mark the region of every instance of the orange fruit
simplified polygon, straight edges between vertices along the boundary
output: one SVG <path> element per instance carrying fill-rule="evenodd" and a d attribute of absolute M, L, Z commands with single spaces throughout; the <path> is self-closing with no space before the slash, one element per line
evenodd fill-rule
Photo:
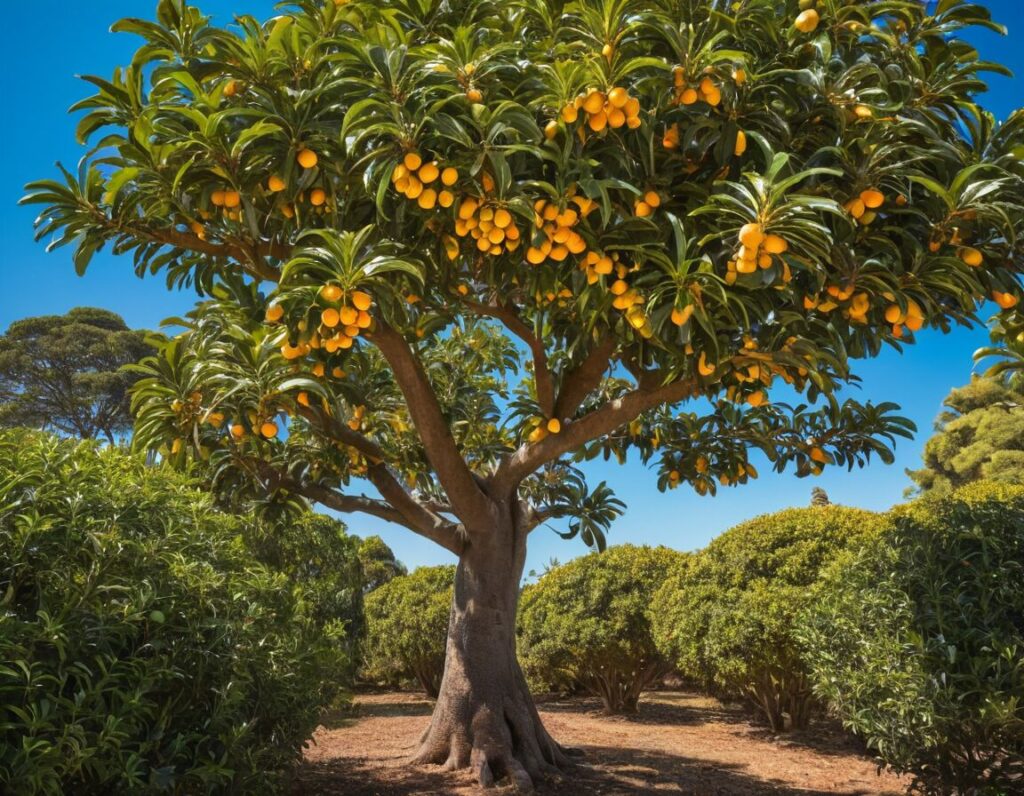
<path fill-rule="evenodd" d="M 324 205 L 326 201 L 326 194 L 324 190 L 320 188 L 316 188 L 311 191 L 310 196 L 310 201 L 312 205 L 318 207 Z"/>
<path fill-rule="evenodd" d="M 795 26 L 800 32 L 807 33 L 813 32 L 817 27 L 820 21 L 820 16 L 816 10 L 812 9 L 808 9 L 799 14 L 795 21 Z"/>
<path fill-rule="evenodd" d="M 417 175 L 422 183 L 428 184 L 437 179 L 439 175 L 439 170 L 436 164 L 432 162 L 421 165 Z"/>
<path fill-rule="evenodd" d="M 297 154 L 297 162 L 305 169 L 311 169 L 317 166 L 318 160 L 317 154 L 311 150 L 307 149 L 301 149 Z"/>
<path fill-rule="evenodd" d="M 278 435 L 278 427 L 273 421 L 265 421 L 260 427 L 260 432 L 262 436 L 268 439 L 272 439 Z"/>
<path fill-rule="evenodd" d="M 268 181 L 268 189 L 272 192 L 279 192 L 285 190 L 286 185 L 283 179 L 276 175 L 272 175 Z"/>
<path fill-rule="evenodd" d="M 268 322 L 274 323 L 280 320 L 284 314 L 284 309 L 278 304 L 272 304 L 268 306 L 265 315 L 265 320 Z"/>
<path fill-rule="evenodd" d="M 354 307 L 360 311 L 367 311 L 372 305 L 372 297 L 367 293 L 360 291 L 353 291 L 350 298 Z"/>
<path fill-rule="evenodd" d="M 615 108 L 623 108 L 629 99 L 629 95 L 626 89 L 621 87 L 615 87 L 608 93 L 608 102 Z"/>
<path fill-rule="evenodd" d="M 546 427 L 548 432 L 552 434 L 558 434 L 561 429 L 561 425 L 560 421 L 556 418 L 552 418 L 547 421 Z"/>
<path fill-rule="evenodd" d="M 877 190 L 873 189 L 863 191 L 860 195 L 860 199 L 867 209 L 876 209 L 882 206 L 885 200 L 884 194 Z"/>
<path fill-rule="evenodd" d="M 240 194 L 236 191 L 228 191 L 224 193 L 224 206 L 227 208 L 237 208 L 240 204 Z"/>
<path fill-rule="evenodd" d="M 446 167 L 441 174 L 441 178 L 443 185 L 451 187 L 458 179 L 458 171 L 452 167 Z"/>
<path fill-rule="evenodd" d="M 958 251 L 958 255 L 964 263 L 971 267 L 977 267 L 981 266 L 984 260 L 982 253 L 977 249 L 970 247 L 963 247 Z"/>
<path fill-rule="evenodd" d="M 403 159 L 403 164 L 410 172 L 417 171 L 422 164 L 422 158 L 417 152 L 407 152 Z"/>
<path fill-rule="evenodd" d="M 749 249 L 757 249 L 765 238 L 761 225 L 756 223 L 748 223 L 742 227 L 739 233 L 739 239 L 742 244 Z"/>

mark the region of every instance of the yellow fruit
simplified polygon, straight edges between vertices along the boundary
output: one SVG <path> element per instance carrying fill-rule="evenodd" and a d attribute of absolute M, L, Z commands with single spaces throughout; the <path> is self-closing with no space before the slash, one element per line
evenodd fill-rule
<path fill-rule="evenodd" d="M 706 359 L 706 353 L 701 352 L 698 362 L 697 368 L 699 375 L 706 377 L 710 376 L 716 371 L 716 365 L 713 363 L 708 363 Z"/>
<path fill-rule="evenodd" d="M 759 390 L 749 395 L 746 400 L 749 405 L 753 407 L 758 407 L 766 403 L 767 399 L 764 391 Z"/>
<path fill-rule="evenodd" d="M 372 297 L 367 293 L 360 291 L 353 291 L 350 298 L 353 306 L 360 311 L 368 311 L 372 304 Z"/>
<path fill-rule="evenodd" d="M 245 429 L 243 425 L 238 423 L 230 425 L 230 432 L 232 436 L 236 439 L 241 439 L 245 434 Z"/>
<path fill-rule="evenodd" d="M 452 167 L 446 167 L 441 174 L 441 178 L 443 185 L 450 187 L 458 180 L 458 170 Z"/>
<path fill-rule="evenodd" d="M 734 151 L 735 156 L 740 156 L 744 154 L 747 148 L 747 136 L 743 130 L 738 131 Z"/>
<path fill-rule="evenodd" d="M 639 217 L 645 217 L 651 215 L 653 209 L 645 202 L 641 201 L 636 203 L 635 208 L 635 214 Z"/>
<path fill-rule="evenodd" d="M 652 208 L 660 207 L 661 201 L 660 195 L 654 191 L 647 191 L 644 196 L 643 201 Z"/>
<path fill-rule="evenodd" d="M 467 91 L 466 94 L 467 99 L 472 103 L 478 103 L 482 102 L 483 98 L 482 92 L 479 89 L 473 88 Z"/>
<path fill-rule="evenodd" d="M 612 44 L 606 43 L 602 48 L 601 52 L 604 57 L 608 59 L 612 58 L 614 51 Z"/>
<path fill-rule="evenodd" d="M 433 209 L 437 200 L 437 194 L 435 190 L 427 188 L 429 189 L 422 190 L 417 199 L 418 206 L 422 209 L 427 210 Z"/>
<path fill-rule="evenodd" d="M 411 172 L 418 171 L 422 163 L 422 158 L 417 152 L 407 152 L 403 159 L 403 165 Z"/>
<path fill-rule="evenodd" d="M 615 108 L 623 108 L 629 99 L 629 95 L 626 89 L 621 87 L 615 87 L 608 93 L 608 102 Z"/>
<path fill-rule="evenodd" d="M 278 427 L 274 422 L 266 421 L 260 427 L 260 432 L 262 436 L 268 439 L 271 439 L 277 436 L 278 432 Z"/>
<path fill-rule="evenodd" d="M 297 154 L 297 162 L 305 169 L 312 169 L 318 164 L 318 157 L 316 153 L 308 149 L 302 149 Z"/>
<path fill-rule="evenodd" d="M 275 323 L 283 317 L 284 313 L 284 308 L 277 304 L 272 304 L 268 306 L 265 315 L 265 320 L 271 323 Z"/>
<path fill-rule="evenodd" d="M 903 322 L 904 318 L 904 314 L 897 304 L 891 304 L 886 309 L 884 315 L 886 321 L 891 324 L 899 324 Z"/>
<path fill-rule="evenodd" d="M 964 263 L 971 267 L 977 267 L 981 266 L 984 260 L 982 253 L 977 249 L 970 247 L 963 247 L 958 251 L 958 255 Z"/>
<path fill-rule="evenodd" d="M 299 404 L 306 407 L 310 407 L 310 403 L 308 393 L 304 391 L 298 392 L 297 399 L 296 399 Z"/>
<path fill-rule="evenodd" d="M 582 107 L 587 113 L 593 115 L 603 111 L 604 106 L 606 99 L 604 93 L 597 91 L 592 91 L 585 99 Z"/>
<path fill-rule="evenodd" d="M 345 326 L 350 326 L 356 323 L 359 311 L 355 308 L 350 306 L 346 306 L 341 308 L 339 312 L 339 319 L 341 324 Z"/>
<path fill-rule="evenodd" d="M 749 249 L 757 250 L 765 238 L 761 225 L 756 223 L 748 223 L 742 227 L 739 233 L 739 239 L 741 243 Z"/>
<path fill-rule="evenodd" d="M 342 291 L 339 286 L 332 284 L 326 284 L 320 289 L 320 294 L 323 299 L 330 302 L 337 302 L 342 296 Z"/>
<path fill-rule="evenodd" d="M 1016 306 L 1019 300 L 1018 297 L 1010 293 L 997 291 L 993 291 L 992 296 L 993 299 L 1001 309 L 1010 309 Z"/>
<path fill-rule="evenodd" d="M 438 178 L 439 174 L 439 170 L 436 164 L 432 162 L 421 165 L 418 174 L 418 178 L 425 184 L 429 184 Z"/>
<path fill-rule="evenodd" d="M 856 117 L 862 120 L 873 118 L 873 112 L 871 108 L 865 105 L 857 105 L 854 109 L 854 113 Z"/>
<path fill-rule="evenodd" d="M 528 436 L 528 441 L 532 444 L 539 443 L 549 434 L 545 426 L 541 425 L 534 429 Z"/>
<path fill-rule="evenodd" d="M 847 209 L 855 219 L 860 219 L 865 214 L 866 210 L 864 202 L 858 198 L 849 201 L 845 206 Z"/>
<path fill-rule="evenodd" d="M 721 100 L 721 92 L 718 88 L 714 88 L 712 91 L 704 93 L 703 98 L 710 106 L 716 106 L 720 104 Z"/>
<path fill-rule="evenodd" d="M 239 206 L 241 199 L 240 194 L 236 191 L 226 191 L 224 194 L 224 206 L 228 208 L 235 208 Z"/>
<path fill-rule="evenodd" d="M 268 181 L 268 189 L 272 192 L 279 192 L 285 190 L 286 185 L 283 179 L 276 175 L 272 175 Z"/>
<path fill-rule="evenodd" d="M 332 328 L 337 326 L 340 320 L 338 311 L 333 308 L 327 308 L 321 312 L 321 323 L 327 327 Z"/>
<path fill-rule="evenodd" d="M 611 285 L 610 290 L 613 295 L 620 296 L 625 294 L 628 289 L 628 284 L 624 280 L 618 279 Z"/>
<path fill-rule="evenodd" d="M 746 71 L 742 68 L 735 68 L 732 75 L 734 82 L 738 85 L 743 85 L 746 81 Z"/>
<path fill-rule="evenodd" d="M 507 228 L 512 223 L 512 217 L 508 210 L 500 208 L 494 212 L 493 222 L 495 226 L 501 229 Z"/>
<path fill-rule="evenodd" d="M 696 103 L 699 97 L 699 96 L 696 90 L 692 88 L 686 88 L 680 96 L 680 102 L 684 105 L 691 105 Z"/>
<path fill-rule="evenodd" d="M 324 190 L 319 188 L 311 190 L 310 201 L 313 206 L 322 206 L 326 201 L 326 194 Z"/>
<path fill-rule="evenodd" d="M 552 418 L 547 421 L 546 427 L 548 432 L 552 434 L 558 434 L 561 429 L 561 425 L 560 421 L 556 418 Z"/>
<path fill-rule="evenodd" d="M 544 131 L 544 135 L 547 140 L 553 140 L 557 136 L 558 130 L 558 124 L 556 121 L 552 120 L 545 125 Z"/>
<path fill-rule="evenodd" d="M 799 14 L 795 22 L 795 26 L 800 32 L 807 33 L 813 32 L 817 27 L 820 21 L 820 17 L 817 11 L 813 9 L 808 9 Z"/>
<path fill-rule="evenodd" d="M 827 454 L 818 446 L 814 446 L 809 450 L 809 455 L 812 460 L 822 464 L 824 464 L 828 462 Z"/>
<path fill-rule="evenodd" d="M 455 198 L 453 193 L 446 190 L 441 190 L 437 196 L 437 201 L 440 206 L 444 208 L 448 208 L 452 206 Z"/>
<path fill-rule="evenodd" d="M 679 327 L 685 325 L 694 312 L 694 305 L 688 305 L 682 309 L 674 308 L 671 313 L 671 322 Z"/>
<path fill-rule="evenodd" d="M 564 122 L 571 124 L 578 120 L 578 110 L 574 104 L 568 104 L 561 110 L 561 117 Z"/>
<path fill-rule="evenodd" d="M 867 209 L 876 209 L 882 206 L 885 200 L 884 194 L 874 189 L 864 190 L 860 195 L 860 199 Z"/>
<path fill-rule="evenodd" d="M 607 115 L 602 109 L 596 113 L 590 115 L 587 121 L 588 126 L 595 132 L 599 132 L 607 127 L 608 119 Z"/>
<path fill-rule="evenodd" d="M 776 255 L 784 253 L 788 250 L 788 242 L 778 235 L 770 234 L 764 237 L 762 245 L 766 253 Z"/>
<path fill-rule="evenodd" d="M 215 206 L 219 207 L 224 206 L 225 202 L 225 191 L 221 190 L 211 192 L 211 203 Z"/>

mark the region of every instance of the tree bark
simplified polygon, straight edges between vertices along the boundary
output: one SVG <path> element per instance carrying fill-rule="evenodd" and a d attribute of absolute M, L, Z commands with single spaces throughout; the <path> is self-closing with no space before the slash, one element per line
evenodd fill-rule
<path fill-rule="evenodd" d="M 557 772 L 569 764 L 566 752 L 550 737 L 541 722 L 515 653 L 515 626 L 519 587 L 525 559 L 527 529 L 517 513 L 510 511 L 499 520 L 498 527 L 471 534 L 458 564 L 448 635 L 445 668 L 433 716 L 412 762 L 443 765 L 447 769 L 471 768 L 482 786 L 488 787 L 506 778 L 520 791 L 531 791 L 535 779 Z"/>

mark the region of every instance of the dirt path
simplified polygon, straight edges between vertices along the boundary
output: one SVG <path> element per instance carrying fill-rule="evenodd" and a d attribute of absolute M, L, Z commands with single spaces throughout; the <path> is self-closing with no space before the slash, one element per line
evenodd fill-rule
<path fill-rule="evenodd" d="M 665 691 L 646 695 L 639 716 L 632 718 L 602 716 L 597 701 L 578 699 L 547 703 L 539 706 L 544 722 L 557 741 L 584 750 L 582 764 L 559 781 L 543 783 L 537 790 L 543 795 L 689 794 L 693 796 L 734 796 L 841 794 L 847 796 L 894 795 L 903 794 L 907 782 L 890 774 L 877 775 L 874 763 L 859 753 L 845 736 L 826 726 L 817 726 L 799 737 L 776 736 L 750 723 L 741 711 L 698 694 Z M 295 794 L 344 794 L 348 796 L 410 796 L 422 794 L 481 794 L 466 773 L 452 774 L 433 767 L 412 768 L 403 765 L 427 724 L 432 707 L 429 701 L 415 694 L 377 694 L 357 697 L 355 716 L 331 728 L 320 727 L 296 781 Z"/>

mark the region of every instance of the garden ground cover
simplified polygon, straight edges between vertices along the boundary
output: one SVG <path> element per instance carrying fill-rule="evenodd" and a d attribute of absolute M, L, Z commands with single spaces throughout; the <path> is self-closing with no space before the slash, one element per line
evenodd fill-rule
<path fill-rule="evenodd" d="M 904 792 L 908 781 L 887 773 L 878 774 L 874 763 L 834 724 L 816 721 L 807 732 L 779 736 L 752 722 L 742 709 L 699 694 L 682 691 L 660 691 L 644 695 L 637 717 L 605 716 L 596 698 L 577 698 L 546 702 L 539 706 L 544 723 L 558 741 L 584 751 L 583 764 L 560 780 L 541 784 L 537 792 L 543 796 L 574 794 L 613 796 L 648 793 L 736 796 L 839 794 L 846 796 L 896 796 Z M 295 784 L 294 794 L 344 794 L 348 796 L 399 796 L 418 794 L 456 794 L 460 796 L 481 793 L 468 771 L 442 772 L 439 767 L 403 767 L 429 722 L 432 702 L 415 693 L 376 693 L 357 696 L 353 712 L 317 730 Z"/>

